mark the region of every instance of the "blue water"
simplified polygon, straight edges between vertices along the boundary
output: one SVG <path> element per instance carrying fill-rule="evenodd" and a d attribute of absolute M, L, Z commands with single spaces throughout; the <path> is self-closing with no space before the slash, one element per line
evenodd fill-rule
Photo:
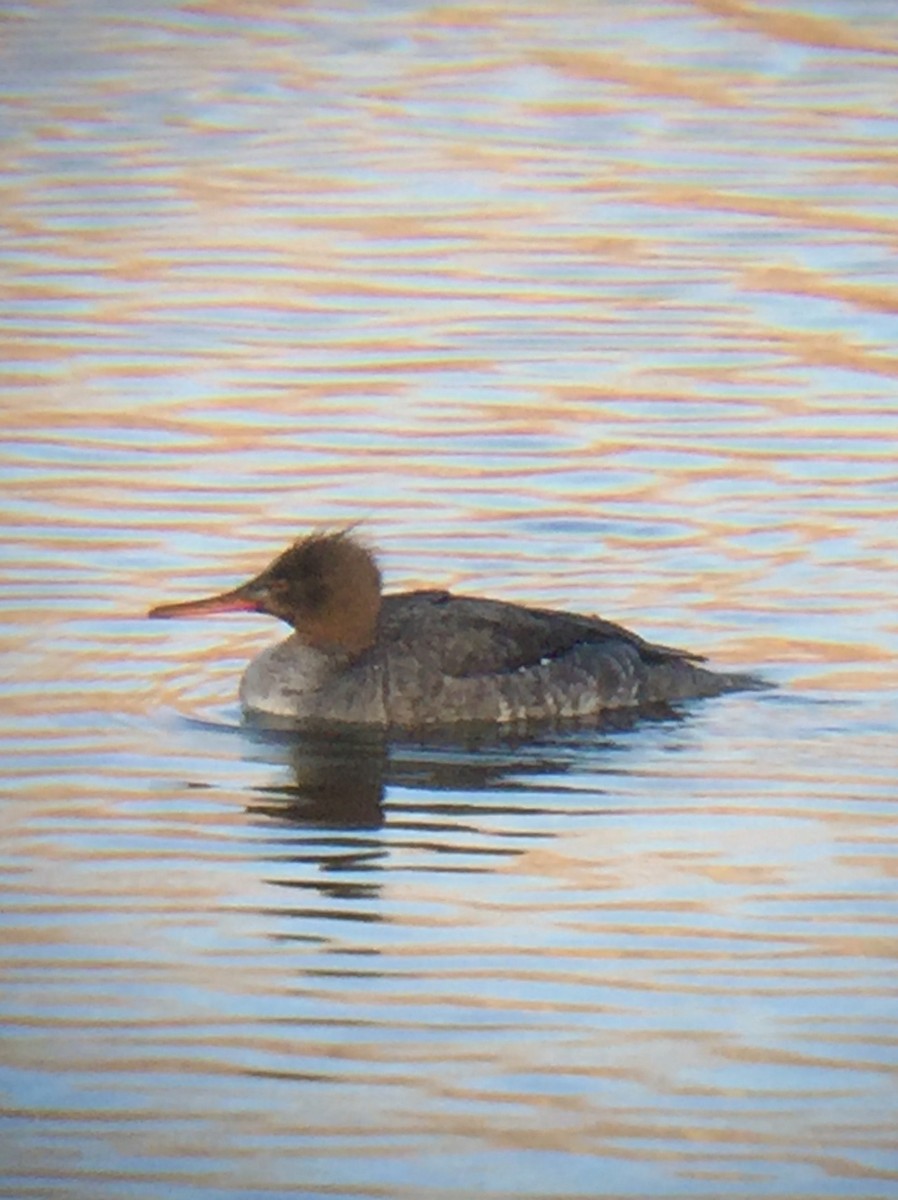
<path fill-rule="evenodd" d="M 898 24 L 891 5 L 581 4 L 547 6 L 149 4 L 7 5 L 0 124 L 7 142 L 1 256 L 3 710 L 0 1197 L 84 1200 L 327 1197 L 895 1197 L 897 701 L 898 408 L 896 403 L 894 103 Z M 150 624 L 151 605 L 234 585 L 301 532 L 359 520 L 392 588 L 437 586 L 602 614 L 731 668 L 761 670 L 778 688 L 686 707 L 669 719 L 522 737 L 469 737 L 422 744 L 268 731 L 241 721 L 235 691 L 245 660 L 279 633 L 261 618 Z"/>

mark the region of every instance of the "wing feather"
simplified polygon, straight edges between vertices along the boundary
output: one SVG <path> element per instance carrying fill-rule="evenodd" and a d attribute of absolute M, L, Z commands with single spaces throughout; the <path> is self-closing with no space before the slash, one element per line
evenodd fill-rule
<path fill-rule="evenodd" d="M 391 643 L 414 642 L 419 655 L 423 644 L 434 668 L 451 677 L 460 678 L 511 673 L 560 657 L 578 646 L 623 643 L 633 646 L 648 664 L 676 661 L 702 662 L 704 657 L 690 652 L 649 642 L 624 627 L 598 617 L 528 607 L 501 601 L 472 597 L 459 597 L 446 592 L 416 592 L 385 597 L 381 628 Z M 414 640 L 407 627 L 414 621 Z"/>

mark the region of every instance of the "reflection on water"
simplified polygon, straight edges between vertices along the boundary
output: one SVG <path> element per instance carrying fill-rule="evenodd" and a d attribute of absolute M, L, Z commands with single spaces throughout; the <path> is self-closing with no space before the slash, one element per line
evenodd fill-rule
<path fill-rule="evenodd" d="M 421 788 L 429 792 L 501 792 L 509 779 L 528 781 L 544 772 L 570 772 L 585 747 L 603 747 L 611 733 L 645 727 L 648 722 L 675 723 L 683 719 L 682 711 L 660 704 L 639 710 L 616 710 L 581 723 L 567 722 L 551 732 L 547 727 L 513 730 L 474 724 L 434 729 L 411 741 L 397 736 L 388 737 L 381 731 L 350 727 L 292 728 L 288 720 L 254 713 L 245 715 L 246 729 L 263 746 L 283 752 L 290 764 L 290 782 L 260 789 L 260 801 L 251 805 L 249 810 L 302 826 L 323 824 L 335 828 L 379 828 L 384 822 L 383 800 L 388 788 Z M 473 809 L 481 815 L 492 810 L 479 799 Z M 206 729 L 228 733 L 234 728 L 206 725 Z M 571 762 L 563 767 L 562 753 L 570 754 Z M 457 800 L 452 811 L 461 811 Z"/>
<path fill-rule="evenodd" d="M 825 732 L 849 721 L 832 706 L 770 693 L 695 705 L 678 719 L 480 744 L 384 745 L 375 738 L 313 737 L 170 719 L 157 729 L 165 754 L 149 761 L 141 725 L 123 726 L 106 737 L 107 762 L 36 768 L 9 810 L 5 1016 L 13 1037 L 5 1071 L 22 1146 L 15 1185 L 52 1192 L 58 1177 L 115 1192 L 108 1165 L 150 1186 L 242 1192 L 335 1180 L 345 1191 L 397 1190 L 419 1152 L 426 1155 L 430 1190 L 470 1191 L 488 1159 L 534 1175 L 542 1194 L 586 1194 L 587 1178 L 606 1157 L 619 1188 L 703 1187 L 708 1172 L 737 1192 L 747 1178 L 780 1195 L 782 1174 L 802 1180 L 888 1179 L 889 1108 L 895 960 L 886 929 L 895 912 L 887 867 L 892 826 L 886 786 L 893 763 L 867 764 L 863 746 L 840 745 L 840 773 L 819 747 Z"/>
<path fill-rule="evenodd" d="M 137 12 L 86 0 L 75 10 L 51 1 L 3 11 L 0 399 L 3 409 L 0 611 L 3 681 L 0 1197 L 81 1200 L 250 1197 L 843 1196 L 881 1200 L 895 1196 L 896 555 L 895 96 L 898 32 L 894 4 L 714 2 L 326 5 L 155 0 Z M 142 614 L 185 584 L 210 593 L 249 573 L 300 532 L 361 519 L 393 589 L 433 586 L 588 611 L 776 680 L 778 690 L 705 702 L 625 726 L 400 743 L 241 724 L 234 706 L 240 669 L 275 632 L 258 620 L 159 627 Z"/>

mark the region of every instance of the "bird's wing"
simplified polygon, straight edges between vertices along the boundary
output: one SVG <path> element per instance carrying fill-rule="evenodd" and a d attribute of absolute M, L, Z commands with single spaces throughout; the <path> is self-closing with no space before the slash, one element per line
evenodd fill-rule
<path fill-rule="evenodd" d="M 496 600 L 455 596 L 447 592 L 418 592 L 385 597 L 383 631 L 396 644 L 407 640 L 411 649 L 411 631 L 414 627 L 415 654 L 424 653 L 441 673 L 457 678 L 510 673 L 561 657 L 578 645 L 625 642 L 636 649 L 645 662 L 684 661 L 703 661 L 702 657 L 685 651 L 648 642 L 623 627 L 602 618 L 528 607 Z"/>

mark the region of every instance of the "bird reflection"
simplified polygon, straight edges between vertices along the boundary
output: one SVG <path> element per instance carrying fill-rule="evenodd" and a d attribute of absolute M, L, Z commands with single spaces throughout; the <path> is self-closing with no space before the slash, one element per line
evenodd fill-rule
<path fill-rule="evenodd" d="M 380 828 L 384 821 L 383 797 L 388 755 L 386 742 L 382 736 L 360 734 L 353 731 L 325 730 L 315 733 L 298 733 L 287 742 L 291 777 L 286 783 L 258 789 L 257 798 L 247 806 L 248 812 L 297 826 L 363 830 Z"/>
<path fill-rule="evenodd" d="M 435 731 L 415 740 L 391 740 L 381 731 L 348 727 L 298 728 L 262 718 L 247 725 L 256 746 L 279 747 L 271 757 L 283 761 L 284 749 L 291 777 L 283 783 L 257 789 L 255 799 L 247 806 L 248 812 L 290 825 L 315 829 L 348 830 L 379 830 L 385 823 L 385 793 L 393 787 L 431 792 L 491 793 L 491 800 L 453 801 L 452 812 L 533 812 L 532 802 L 517 807 L 505 798 L 497 805 L 496 794 L 530 791 L 524 780 L 534 781 L 541 775 L 567 774 L 583 762 L 583 750 L 597 751 L 617 741 L 615 736 L 645 721 L 678 723 L 684 718 L 669 706 L 656 706 L 647 711 L 617 710 L 601 721 L 532 733 L 479 726 L 464 730 Z M 443 815 L 447 809 L 435 796 L 430 803 L 415 807 Z M 410 806 L 396 803 L 390 807 L 397 817 Z"/>
<path fill-rule="evenodd" d="M 445 887 L 451 877 L 494 871 L 499 863 L 524 854 L 536 840 L 557 837 L 559 819 L 612 813 L 597 779 L 591 788 L 564 784 L 564 776 L 600 775 L 609 768 L 608 757 L 639 718 L 622 712 L 613 720 L 531 734 L 483 728 L 430 734 L 426 740 L 392 741 L 380 732 L 342 727 L 292 728 L 266 721 L 243 725 L 250 756 L 287 771 L 284 780 L 255 789 L 246 812 L 263 821 L 268 830 L 262 858 L 266 865 L 266 882 L 292 898 L 267 909 L 269 916 L 291 918 L 291 931 L 282 930 L 277 937 L 306 940 L 308 932 L 296 933 L 295 918 L 321 931 L 322 922 L 381 923 L 384 919 L 380 902 L 385 881 L 401 872 L 405 879 L 441 876 Z M 677 723 L 683 718 L 668 708 L 641 714 L 642 721 Z"/>

